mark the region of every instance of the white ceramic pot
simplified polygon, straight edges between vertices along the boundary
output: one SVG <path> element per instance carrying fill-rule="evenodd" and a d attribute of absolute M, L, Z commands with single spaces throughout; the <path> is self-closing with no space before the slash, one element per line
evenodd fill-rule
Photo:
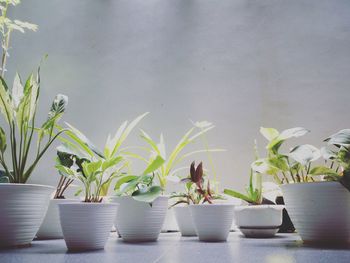
<path fill-rule="evenodd" d="M 287 210 L 296 229 L 304 242 L 315 243 L 343 244 L 350 243 L 350 192 L 338 182 L 317 182 L 313 183 L 300 183 L 284 185 L 281 186 Z"/>
<path fill-rule="evenodd" d="M 195 228 L 200 241 L 219 242 L 226 241 L 233 221 L 234 211 L 234 204 L 204 204 L 202 205 L 190 205 L 190 210 Z"/>
<path fill-rule="evenodd" d="M 27 184 L 16 184 L 0 183 L 0 246 L 20 246 L 30 244 L 38 230 L 42 222 L 48 207 L 50 196 L 55 190 L 53 187 L 41 185 Z"/>
<path fill-rule="evenodd" d="M 72 199 L 51 199 L 49 205 L 46 215 L 36 235 L 38 239 L 62 239 L 63 235 L 60 222 L 58 204 L 65 203 L 80 202 L 80 200 Z"/>
<path fill-rule="evenodd" d="M 284 207 L 283 205 L 251 205 L 249 206 L 239 206 L 235 207 L 235 220 L 237 225 L 240 230 L 246 237 L 259 238 L 267 238 L 275 236 L 278 230 L 282 223 L 282 214 Z"/>
<path fill-rule="evenodd" d="M 193 222 L 192 216 L 191 215 L 189 206 L 177 206 L 172 208 L 174 212 L 177 223 L 182 236 L 197 236 Z"/>
<path fill-rule="evenodd" d="M 131 197 L 127 196 L 121 197 L 110 197 L 109 199 L 111 203 L 117 203 L 120 205 L 115 222 L 116 227 L 123 240 L 127 242 L 139 242 L 156 241 L 161 231 L 168 208 L 168 197 L 164 196 L 159 196 L 151 205 L 148 203 L 136 201 Z"/>
<path fill-rule="evenodd" d="M 163 233 L 170 232 L 178 232 L 179 230 L 175 217 L 174 213 L 174 209 L 173 208 L 169 208 L 166 214 L 166 215 L 162 228 L 161 232 L 165 232 Z"/>
<path fill-rule="evenodd" d="M 80 202 L 78 203 L 62 203 L 58 205 L 59 207 L 60 220 L 65 241 L 69 250 L 90 250 L 103 249 L 109 236 L 117 212 L 118 204 L 102 203 L 88 203 Z"/>

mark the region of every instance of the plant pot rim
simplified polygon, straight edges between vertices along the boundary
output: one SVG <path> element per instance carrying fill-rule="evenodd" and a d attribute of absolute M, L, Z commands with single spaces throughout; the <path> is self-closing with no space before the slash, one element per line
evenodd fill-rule
<path fill-rule="evenodd" d="M 316 182 L 310 182 L 294 183 L 284 184 L 280 185 L 281 188 L 296 187 L 300 186 L 302 187 L 306 187 L 310 186 L 312 187 L 318 185 L 330 185 L 341 184 L 340 182 L 336 181 L 318 181 Z"/>
<path fill-rule="evenodd" d="M 285 205 L 280 205 L 274 204 L 276 205 L 268 204 L 264 204 L 260 205 L 245 205 L 235 206 L 235 211 L 250 210 L 262 210 L 266 209 L 283 210 L 285 207 Z"/>
<path fill-rule="evenodd" d="M 108 203 L 99 203 L 89 202 L 91 203 L 85 202 L 81 202 L 82 201 L 78 202 L 70 202 L 57 204 L 60 206 L 106 206 L 108 207 L 113 206 L 117 206 L 120 204 Z"/>
<path fill-rule="evenodd" d="M 137 202 L 141 202 L 143 201 L 138 201 L 132 198 L 132 196 L 106 196 L 106 199 L 109 200 L 124 199 L 132 199 Z M 159 196 L 154 200 L 161 199 L 169 199 L 169 196 L 165 195 L 161 195 Z M 145 203 L 144 201 L 143 203 Z"/>
<path fill-rule="evenodd" d="M 51 189 L 51 190 L 55 190 L 55 187 L 47 185 L 35 184 L 19 183 L 0 183 L 0 188 L 11 187 L 22 187 L 24 186 L 30 188 L 28 187 L 32 187 L 35 188 L 35 187 Z"/>
<path fill-rule="evenodd" d="M 190 204 L 189 207 L 208 207 L 206 206 L 212 207 L 217 206 L 215 207 L 220 206 L 226 207 L 228 206 L 232 206 L 234 207 L 235 205 L 231 203 L 214 203 L 212 204 L 206 203 L 204 204 Z"/>

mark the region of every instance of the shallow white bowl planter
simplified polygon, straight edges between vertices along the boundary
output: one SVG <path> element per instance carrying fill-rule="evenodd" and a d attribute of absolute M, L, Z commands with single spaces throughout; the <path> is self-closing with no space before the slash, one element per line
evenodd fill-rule
<path fill-rule="evenodd" d="M 240 230 L 246 237 L 259 238 L 267 238 L 275 236 L 278 230 L 282 223 L 282 214 L 284 207 L 283 205 L 249 205 L 245 206 L 235 206 L 235 216 L 236 224 Z"/>
<path fill-rule="evenodd" d="M 234 204 L 204 204 L 202 205 L 190 205 L 190 210 L 195 228 L 200 241 L 219 242 L 226 241 L 233 221 L 234 209 Z"/>
<path fill-rule="evenodd" d="M 316 182 L 314 183 L 300 183 L 284 185 L 281 186 L 287 210 L 297 231 L 304 242 L 315 243 L 342 244 L 350 244 L 350 192 L 338 182 Z"/>
<path fill-rule="evenodd" d="M 197 236 L 193 222 L 192 216 L 191 215 L 189 206 L 177 206 L 172 208 L 174 212 L 177 223 L 182 236 Z"/>
<path fill-rule="evenodd" d="M 117 212 L 118 204 L 100 203 L 86 203 L 82 202 L 74 203 L 62 203 L 58 205 L 59 207 L 60 220 L 65 241 L 69 250 L 90 250 L 103 249 L 109 236 Z"/>
<path fill-rule="evenodd" d="M 38 239 L 62 239 L 63 237 L 59 216 L 59 211 L 58 204 L 65 203 L 80 202 L 80 200 L 74 199 L 51 199 L 49 205 L 47 212 L 43 221 L 36 235 Z"/>
<path fill-rule="evenodd" d="M 0 183 L 0 246 L 21 246 L 30 244 L 38 230 L 42 222 L 48 207 L 50 196 L 55 189 L 49 186 L 29 184 L 16 184 Z"/>
<path fill-rule="evenodd" d="M 121 197 L 110 197 L 109 200 L 112 203 L 116 203 L 120 205 L 115 222 L 116 227 L 123 240 L 127 242 L 141 242 L 156 241 L 161 231 L 168 208 L 168 197 L 164 196 L 159 196 L 151 205 L 147 203 L 136 201 L 131 196 L 123 196 Z"/>

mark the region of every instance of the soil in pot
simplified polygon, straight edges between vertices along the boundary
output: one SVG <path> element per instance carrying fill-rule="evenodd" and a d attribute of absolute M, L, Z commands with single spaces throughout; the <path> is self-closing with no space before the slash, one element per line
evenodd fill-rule
<path fill-rule="evenodd" d="M 151 204 L 134 200 L 131 196 L 123 196 L 121 197 L 110 197 L 109 200 L 112 203 L 116 203 L 120 205 L 115 222 L 116 227 L 123 240 L 127 242 L 146 242 L 155 241 L 158 239 L 168 208 L 168 197 L 164 196 L 160 196 Z"/>
<path fill-rule="evenodd" d="M 59 208 L 60 220 L 65 241 L 68 249 L 72 251 L 81 250 L 92 250 L 103 249 L 109 236 L 117 212 L 118 204 L 102 203 L 86 203 L 80 202 L 78 203 L 63 203 L 59 204 Z"/>
<path fill-rule="evenodd" d="M 17 246 L 25 246 L 31 243 L 43 220 L 49 204 L 50 196 L 55 190 L 53 187 L 41 185 L 27 184 L 11 184 L 1 183 L 0 188 L 0 247 Z"/>

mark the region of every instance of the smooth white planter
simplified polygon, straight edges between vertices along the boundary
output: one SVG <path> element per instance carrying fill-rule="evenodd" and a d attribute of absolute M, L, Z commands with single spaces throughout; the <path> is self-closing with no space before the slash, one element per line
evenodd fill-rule
<path fill-rule="evenodd" d="M 80 202 L 78 203 L 62 203 L 58 205 L 59 207 L 60 220 L 65 241 L 69 250 L 90 250 L 103 249 L 109 236 L 117 212 L 118 204 L 102 203 L 86 203 Z"/>
<path fill-rule="evenodd" d="M 235 217 L 236 223 L 241 232 L 247 237 L 260 238 L 267 238 L 275 236 L 278 230 L 282 223 L 282 214 L 284 207 L 283 205 L 251 205 L 249 206 L 239 206 L 235 207 Z"/>
<path fill-rule="evenodd" d="M 350 192 L 338 182 L 317 182 L 313 183 L 300 183 L 284 185 L 281 186 L 287 210 L 297 231 L 304 242 L 315 243 L 343 244 L 350 243 Z"/>
<path fill-rule="evenodd" d="M 65 203 L 80 202 L 80 200 L 74 199 L 51 199 L 49 205 L 46 215 L 36 235 L 38 239 L 62 239 L 63 235 L 59 217 L 59 211 L 58 204 Z"/>
<path fill-rule="evenodd" d="M 191 215 L 189 206 L 177 206 L 172 208 L 174 212 L 177 223 L 182 236 L 197 236 L 195 228 L 192 217 Z"/>
<path fill-rule="evenodd" d="M 116 227 L 123 240 L 127 242 L 141 242 L 156 241 L 161 231 L 168 208 L 168 197 L 164 196 L 158 197 L 151 205 L 144 202 L 135 201 L 132 197 L 126 196 L 120 197 L 110 197 L 109 200 L 112 203 L 117 203 L 120 205 L 115 222 Z"/>
<path fill-rule="evenodd" d="M 161 232 L 165 232 L 163 233 L 170 232 L 175 232 L 179 231 L 179 229 L 176 221 L 173 206 L 172 208 L 168 208 L 164 222 L 162 228 Z"/>
<path fill-rule="evenodd" d="M 21 246 L 30 244 L 38 230 L 42 222 L 48 207 L 50 196 L 54 192 L 54 188 L 49 186 L 29 184 L 9 184 L 5 183 L 0 185 L 0 246 Z"/>
<path fill-rule="evenodd" d="M 203 205 L 190 205 L 190 210 L 195 228 L 200 241 L 219 242 L 226 241 L 233 221 L 234 211 L 234 204 L 205 204 Z"/>

